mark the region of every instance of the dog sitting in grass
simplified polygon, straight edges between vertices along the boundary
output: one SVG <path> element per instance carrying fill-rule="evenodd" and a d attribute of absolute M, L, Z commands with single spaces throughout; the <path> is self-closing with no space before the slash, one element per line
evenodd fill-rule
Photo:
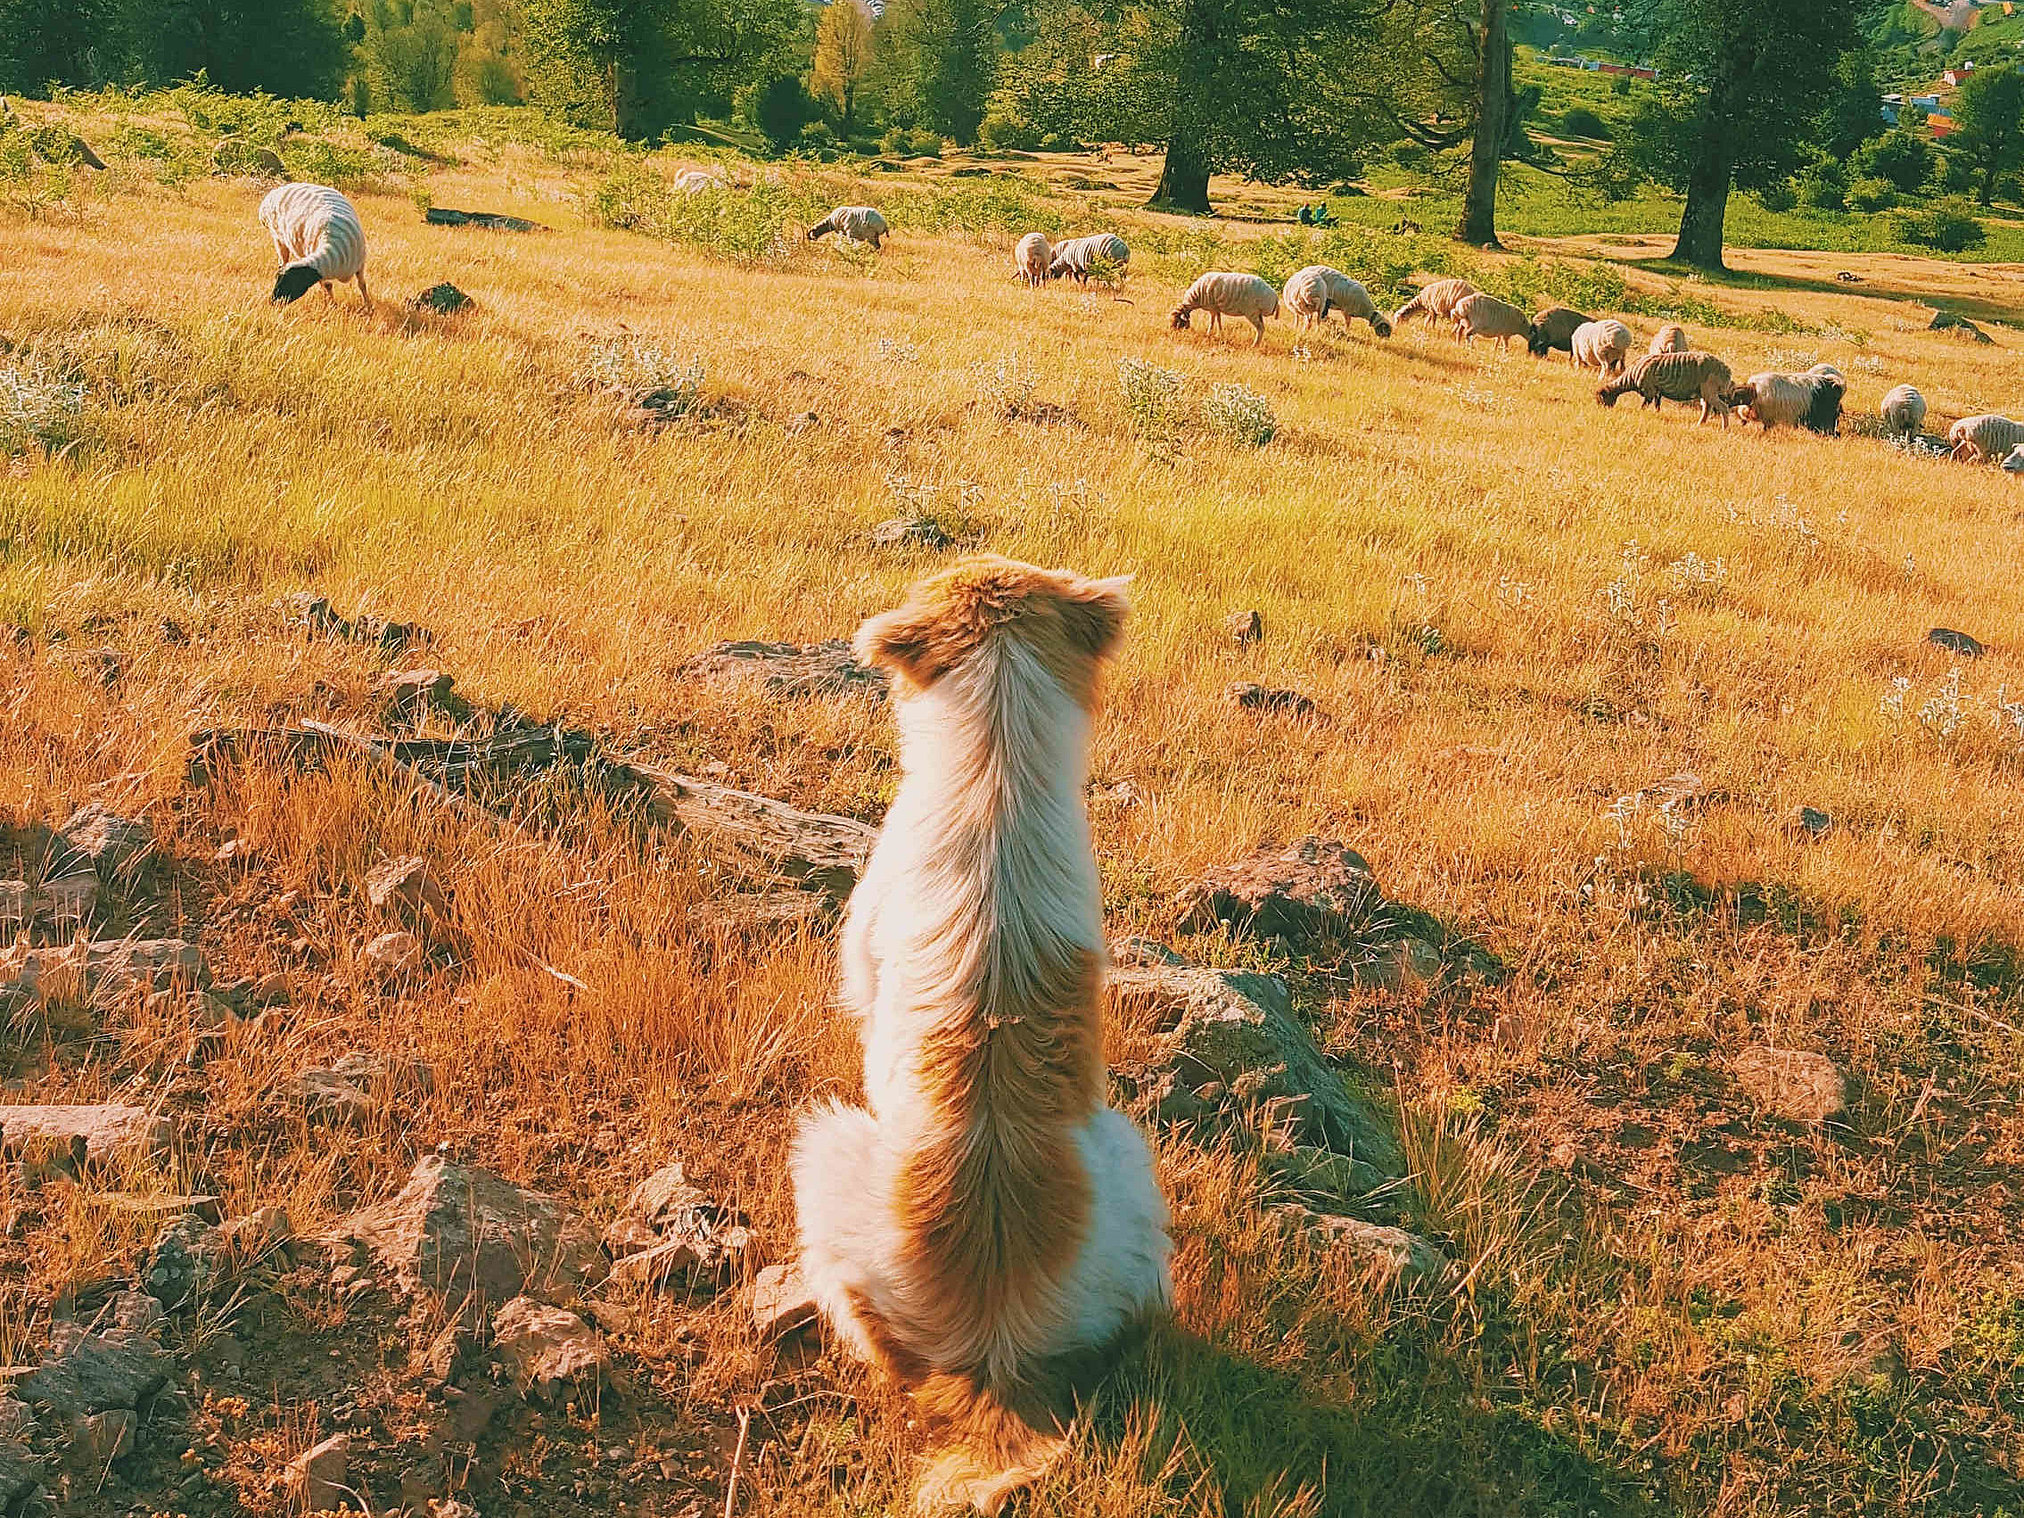
<path fill-rule="evenodd" d="M 857 657 L 891 676 L 904 779 L 849 907 L 842 934 L 842 998 L 860 1020 L 868 1110 L 833 1104 L 803 1119 L 792 1156 L 804 1276 L 844 1344 L 912 1388 L 933 1444 L 919 1507 L 967 1504 L 987 1514 L 1041 1475 L 1065 1445 L 1076 1402 L 1094 1383 L 1120 1330 L 1169 1301 L 1167 1213 L 1146 1141 L 1126 1116 L 1106 1106 L 1100 999 L 1105 964 L 1098 879 L 1083 796 L 1099 672 L 1118 642 L 1127 609 L 1122 583 L 979 556 L 919 584 L 903 607 L 865 622 L 856 636 Z"/>

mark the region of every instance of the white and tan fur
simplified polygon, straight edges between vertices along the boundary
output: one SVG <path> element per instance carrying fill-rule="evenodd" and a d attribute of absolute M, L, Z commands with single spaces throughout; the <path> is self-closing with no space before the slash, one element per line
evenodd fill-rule
<path fill-rule="evenodd" d="M 313 278 L 329 296 L 333 282 L 355 281 L 366 307 L 372 306 L 365 279 L 366 239 L 357 211 L 345 194 L 328 186 L 292 182 L 271 190 L 261 201 L 258 217 L 274 241 L 278 260 L 276 298 L 281 298 L 283 280 L 295 269 L 303 270 L 298 283 Z"/>
<path fill-rule="evenodd" d="M 855 639 L 858 656 L 892 674 L 904 779 L 849 907 L 842 935 L 842 1001 L 858 1017 L 865 1055 L 866 1108 L 832 1104 L 803 1119 L 792 1158 L 804 1277 L 846 1346 L 911 1386 L 934 1446 L 919 1505 L 968 1504 L 987 1514 L 1043 1473 L 1064 1446 L 1074 1406 L 1120 1331 L 1169 1300 L 1167 1213 L 1145 1140 L 1126 1116 L 1105 1106 L 1100 1001 L 1104 956 L 1098 880 L 1083 797 L 1097 673 L 1119 637 L 1126 606 L 1120 584 L 988 557 L 964 562 L 917 586 L 906 606 L 866 622 Z"/>

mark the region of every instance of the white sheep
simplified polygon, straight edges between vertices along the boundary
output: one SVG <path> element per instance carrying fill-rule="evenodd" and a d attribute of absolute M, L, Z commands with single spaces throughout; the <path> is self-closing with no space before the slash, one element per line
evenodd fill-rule
<path fill-rule="evenodd" d="M 1589 322 L 1576 329 L 1569 340 L 1572 363 L 1579 369 L 1596 368 L 1607 378 L 1623 372 L 1634 338 L 1629 328 L 1622 323 L 1611 318 Z"/>
<path fill-rule="evenodd" d="M 1455 337 L 1468 344 L 1479 336 L 1498 341 L 1501 347 L 1507 349 L 1512 338 L 1528 338 L 1532 328 L 1531 319 L 1520 309 L 1494 297 L 1478 292 L 1462 298 L 1454 307 Z"/>
<path fill-rule="evenodd" d="M 689 196 L 709 190 L 729 188 L 730 182 L 728 176 L 720 169 L 690 168 L 676 173 L 671 180 L 671 187 L 674 193 Z"/>
<path fill-rule="evenodd" d="M 839 206 L 807 231 L 808 240 L 817 240 L 833 232 L 852 242 L 867 244 L 877 251 L 888 232 L 887 222 L 880 212 L 869 206 Z"/>
<path fill-rule="evenodd" d="M 1346 330 L 1352 319 L 1365 319 L 1379 338 L 1389 337 L 1393 327 L 1387 316 L 1378 311 L 1364 286 L 1332 267 L 1316 265 L 1303 268 L 1288 278 L 1279 299 L 1303 331 L 1316 324 L 1325 325 L 1330 312 L 1341 312 Z"/>
<path fill-rule="evenodd" d="M 1985 462 L 2004 457 L 2024 441 L 2024 424 L 1997 414 L 1979 414 L 1957 420 L 1950 428 L 1948 434 L 1952 457 L 1958 461 Z"/>
<path fill-rule="evenodd" d="M 1255 274 L 1224 271 L 1214 271 L 1201 275 L 1186 291 L 1181 304 L 1171 313 L 1172 326 L 1178 330 L 1188 329 L 1193 311 L 1202 310 L 1210 313 L 1210 333 L 1220 333 L 1222 318 L 1227 315 L 1250 321 L 1256 330 L 1254 346 L 1262 343 L 1265 320 L 1278 313 L 1278 295 L 1270 284 Z"/>
<path fill-rule="evenodd" d="M 1917 389 L 1909 385 L 1899 385 L 1887 393 L 1880 403 L 1879 412 L 1885 427 L 1890 433 L 1914 436 L 1921 432 L 1927 409 L 1925 399 Z"/>
<path fill-rule="evenodd" d="M 1846 382 L 1846 377 L 1837 367 L 1830 363 L 1823 361 L 1812 366 L 1805 372 L 1809 375 L 1831 377 Z"/>
<path fill-rule="evenodd" d="M 356 281 L 365 307 L 372 305 L 365 279 L 366 244 L 361 222 L 352 203 L 337 189 L 315 184 L 293 183 L 276 187 L 262 201 L 257 215 L 273 239 L 280 265 L 270 299 L 287 305 L 321 283 L 329 296 L 332 282 Z"/>
<path fill-rule="evenodd" d="M 1395 328 L 1414 315 L 1425 315 L 1431 321 L 1449 321 L 1453 319 L 1456 307 L 1460 301 L 1477 292 L 1475 286 L 1466 279 L 1449 278 L 1435 281 L 1422 288 L 1414 297 L 1392 314 L 1391 321 Z"/>
<path fill-rule="evenodd" d="M 1080 284 L 1086 284 L 1100 265 L 1110 266 L 1121 280 L 1131 257 L 1129 246 L 1115 233 L 1105 232 L 1069 239 L 1054 248 L 1049 273 L 1051 278 L 1072 277 Z"/>
<path fill-rule="evenodd" d="M 1654 334 L 1647 351 L 1652 355 L 1674 352 L 1687 352 L 1692 350 L 1685 329 L 1680 324 L 1668 324 L 1659 328 Z"/>
<path fill-rule="evenodd" d="M 1730 394 L 1731 404 L 1746 411 L 1748 420 L 1757 421 L 1766 432 L 1777 426 L 1801 426 L 1830 437 L 1837 433 L 1841 402 L 1847 386 L 1837 374 L 1813 371 L 1797 374 L 1768 371 L 1755 374 Z"/>
<path fill-rule="evenodd" d="M 1037 287 L 1047 280 L 1053 259 L 1053 250 L 1047 235 L 1034 230 L 1021 237 L 1015 247 L 1013 259 L 1016 274 L 1030 287 Z"/>

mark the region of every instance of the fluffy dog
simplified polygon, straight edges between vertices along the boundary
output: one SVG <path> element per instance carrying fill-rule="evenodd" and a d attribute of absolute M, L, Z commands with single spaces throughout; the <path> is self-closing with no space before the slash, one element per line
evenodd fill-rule
<path fill-rule="evenodd" d="M 918 1496 L 922 1510 L 965 1502 L 988 1514 L 1042 1473 L 1064 1446 L 1076 1397 L 1088 1388 L 1117 1332 L 1169 1300 L 1167 1213 L 1144 1138 L 1124 1115 L 1105 1106 L 1100 996 L 1104 965 L 1099 889 L 1083 796 L 1098 670 L 1117 643 L 1127 608 L 1122 584 L 980 556 L 919 584 L 903 607 L 865 622 L 855 638 L 859 658 L 891 674 L 904 779 L 848 910 L 842 934 L 842 1000 L 860 1019 L 868 1110 L 831 1104 L 802 1120 L 792 1158 L 804 1276 L 844 1343 L 912 1388 L 936 1446 Z"/>

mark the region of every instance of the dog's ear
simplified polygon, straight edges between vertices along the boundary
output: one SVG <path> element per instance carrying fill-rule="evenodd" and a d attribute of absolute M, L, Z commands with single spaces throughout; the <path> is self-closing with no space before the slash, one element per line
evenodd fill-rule
<path fill-rule="evenodd" d="M 1114 650 L 1120 638 L 1130 606 L 1126 591 L 1133 577 L 1128 575 L 1083 581 L 1062 603 L 1062 615 L 1072 641 L 1079 651 L 1096 660 L 1107 658 Z"/>
<path fill-rule="evenodd" d="M 907 605 L 865 620 L 853 638 L 854 653 L 859 662 L 905 678 L 915 686 L 925 688 L 948 668 L 946 639 L 937 636 L 941 619 L 937 609 L 911 602 Z"/>

